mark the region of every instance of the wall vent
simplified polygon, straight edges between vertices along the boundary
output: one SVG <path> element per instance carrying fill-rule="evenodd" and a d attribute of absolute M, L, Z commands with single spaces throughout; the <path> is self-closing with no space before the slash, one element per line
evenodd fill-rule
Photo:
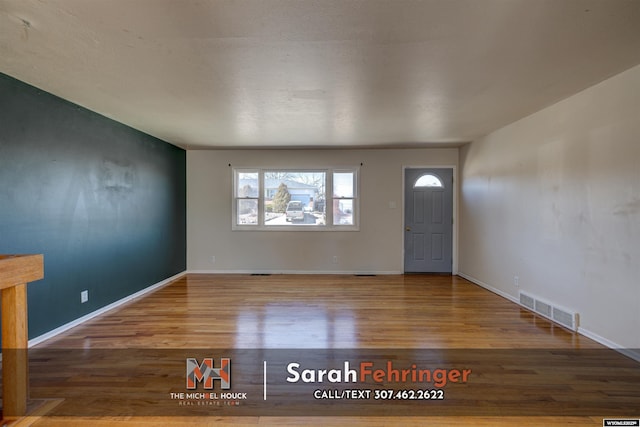
<path fill-rule="evenodd" d="M 565 326 L 570 329 L 577 330 L 577 314 L 575 313 L 568 312 L 562 309 L 553 306 L 553 320 L 560 324 Z"/>
<path fill-rule="evenodd" d="M 535 304 L 535 308 L 534 310 L 539 313 L 546 317 L 551 317 L 552 315 L 552 307 L 551 305 L 536 299 Z"/>
<path fill-rule="evenodd" d="M 535 299 L 532 297 L 521 292 L 520 295 L 520 304 L 527 308 L 528 308 L 535 311 Z"/>
<path fill-rule="evenodd" d="M 576 313 L 553 305 L 546 301 L 538 299 L 538 298 L 520 291 L 519 297 L 519 301 L 522 306 L 552 321 L 573 331 L 577 331 L 579 315 Z"/>

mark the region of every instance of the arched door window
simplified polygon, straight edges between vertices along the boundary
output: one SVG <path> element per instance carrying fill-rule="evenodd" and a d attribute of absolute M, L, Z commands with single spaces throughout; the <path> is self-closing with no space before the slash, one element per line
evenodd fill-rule
<path fill-rule="evenodd" d="M 414 184 L 414 188 L 426 187 L 435 188 L 442 188 L 444 187 L 441 180 L 433 174 L 426 174 L 419 177 Z"/>

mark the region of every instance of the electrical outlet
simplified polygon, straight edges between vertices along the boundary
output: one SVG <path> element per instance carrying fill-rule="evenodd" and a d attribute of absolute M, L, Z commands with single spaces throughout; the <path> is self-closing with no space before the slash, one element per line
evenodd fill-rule
<path fill-rule="evenodd" d="M 515 287 L 519 287 L 519 278 L 518 276 L 514 276 L 514 285 Z"/>
<path fill-rule="evenodd" d="M 333 256 L 333 263 L 336 264 L 338 263 L 338 258 L 337 256 Z"/>
<path fill-rule="evenodd" d="M 216 262 L 216 258 L 215 256 L 211 256 L 211 263 L 215 263 Z"/>
<path fill-rule="evenodd" d="M 81 301 L 81 303 L 85 303 L 87 302 L 89 298 L 88 294 L 88 290 L 85 290 L 81 292 L 81 297 L 80 295 Z"/>

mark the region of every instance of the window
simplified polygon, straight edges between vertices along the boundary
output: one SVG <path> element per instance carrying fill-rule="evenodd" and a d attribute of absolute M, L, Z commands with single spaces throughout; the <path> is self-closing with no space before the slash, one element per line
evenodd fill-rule
<path fill-rule="evenodd" d="M 442 188 L 443 184 L 439 178 L 431 174 L 426 174 L 418 178 L 414 184 L 414 188 L 425 187 L 433 187 Z"/>
<path fill-rule="evenodd" d="M 358 230 L 358 217 L 357 168 L 336 170 L 332 169 L 304 170 L 259 169 L 233 169 L 234 177 L 233 230 Z"/>
<path fill-rule="evenodd" d="M 354 213 L 354 207 L 355 173 L 351 171 L 343 172 L 333 172 L 333 225 L 353 225 L 354 221 L 353 217 Z"/>
<path fill-rule="evenodd" d="M 237 173 L 236 200 L 237 224 L 258 224 L 259 190 L 259 176 L 257 172 L 244 172 L 240 171 Z"/>

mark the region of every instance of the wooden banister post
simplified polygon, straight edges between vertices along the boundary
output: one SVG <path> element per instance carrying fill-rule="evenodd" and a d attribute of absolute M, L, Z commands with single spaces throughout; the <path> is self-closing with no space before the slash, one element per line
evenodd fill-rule
<path fill-rule="evenodd" d="M 28 334 L 27 311 L 27 283 L 44 278 L 44 270 L 43 255 L 0 255 L 0 275 L 2 330 L 3 417 L 18 417 L 26 415 L 27 410 L 28 390 L 29 381 L 28 376 Z"/>

